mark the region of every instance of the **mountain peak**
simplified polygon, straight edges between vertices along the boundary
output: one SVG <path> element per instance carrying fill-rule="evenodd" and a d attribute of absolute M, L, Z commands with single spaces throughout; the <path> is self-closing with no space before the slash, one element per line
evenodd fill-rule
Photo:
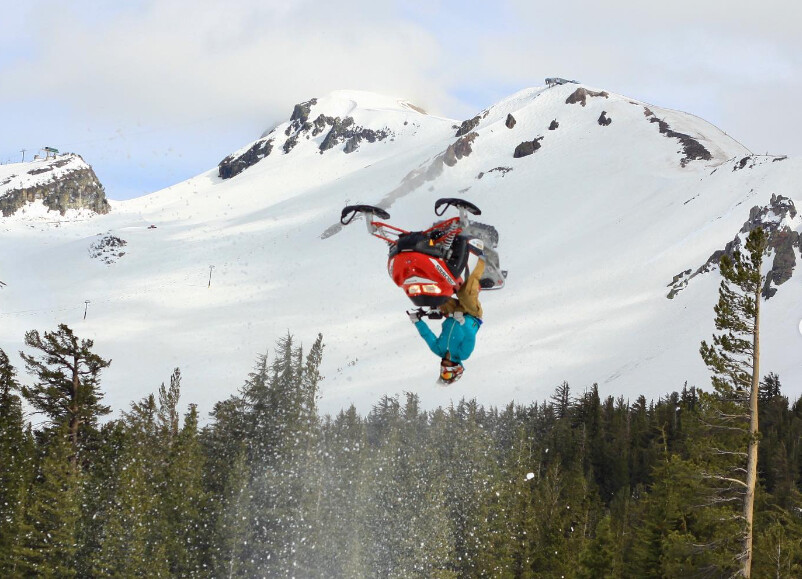
<path fill-rule="evenodd" d="M 278 125 L 258 140 L 228 156 L 219 163 L 218 175 L 224 179 L 233 177 L 274 153 L 274 149 L 288 154 L 304 141 L 310 141 L 316 151 L 322 153 L 339 146 L 346 154 L 355 152 L 363 142 L 373 143 L 395 138 L 417 119 L 432 119 L 420 108 L 405 100 L 365 91 L 337 90 L 324 97 L 311 99 L 294 105 L 289 121 Z M 444 120 L 426 121 L 441 125 Z"/>

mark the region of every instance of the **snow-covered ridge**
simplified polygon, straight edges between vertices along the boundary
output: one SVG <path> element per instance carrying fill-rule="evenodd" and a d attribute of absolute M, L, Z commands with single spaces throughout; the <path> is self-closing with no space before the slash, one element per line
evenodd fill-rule
<path fill-rule="evenodd" d="M 314 98 L 295 105 L 289 120 L 276 126 L 264 136 L 228 156 L 220 162 L 218 169 L 219 177 L 226 179 L 233 177 L 272 154 L 289 154 L 300 144 L 302 149 L 312 149 L 321 154 L 337 147 L 347 154 L 357 151 L 363 143 L 374 143 L 401 138 L 420 127 L 419 118 L 428 116 L 423 110 L 407 101 L 363 91 L 350 91 L 340 90 L 322 98 Z"/>
<path fill-rule="evenodd" d="M 652 396 L 688 385 L 706 386 L 709 376 L 698 354 L 700 340 L 710 338 L 719 279 L 716 272 L 696 277 L 674 300 L 666 300 L 667 284 L 677 272 L 698 267 L 733 239 L 750 218 L 751 207 L 769 207 L 773 194 L 799 204 L 800 159 L 758 158 L 719 129 L 689 114 L 666 110 L 596 88 L 568 85 L 523 90 L 477 114 L 478 121 L 460 136 L 461 122 L 420 113 L 395 99 L 346 92 L 287 106 L 288 118 L 263 139 L 247 145 L 232 158 L 251 152 L 254 161 L 231 178 L 221 179 L 218 166 L 187 181 L 137 199 L 115 202 L 113 213 L 59 226 L 3 220 L 0 266 L 0 345 L 9 353 L 20 351 L 25 331 L 68 323 L 80 336 L 94 339 L 98 353 L 115 361 L 105 374 L 109 404 L 118 409 L 152 391 L 179 365 L 185 378 L 187 400 L 198 402 L 202 413 L 238 388 L 256 358 L 289 330 L 305 343 L 322 331 L 326 343 L 321 408 L 334 412 L 353 402 L 364 411 L 382 395 L 413 391 L 431 407 L 467 396 L 489 405 L 545 399 L 564 379 L 577 391 L 598 381 L 603 395 Z M 398 227 L 420 229 L 432 225 L 436 198 L 463 197 L 482 208 L 481 221 L 497 228 L 501 266 L 510 272 L 505 289 L 482 296 L 485 318 L 475 351 L 456 390 L 434 387 L 438 364 L 403 314 L 410 304 L 387 276 L 385 244 L 367 235 L 363 223 L 339 227 L 340 210 L 347 204 L 363 203 L 385 207 Z M 796 273 L 781 284 L 764 309 L 763 367 L 779 374 L 785 384 L 802 384 L 798 355 L 802 342 L 802 276 Z M 694 158 L 677 135 L 686 135 L 703 146 L 711 158 Z M 388 132 L 386 138 L 347 144 L 364 129 Z M 778 224 L 799 233 L 799 216 L 786 213 Z M 765 213 L 766 222 L 777 223 L 780 207 Z M 531 143 L 527 156 L 514 156 L 521 143 Z"/>
<path fill-rule="evenodd" d="M 614 121 L 635 124 L 645 123 L 657 135 L 662 135 L 671 139 L 695 142 L 709 153 L 709 157 L 700 157 L 719 163 L 738 157 L 752 154 L 747 148 L 707 121 L 690 114 L 659 107 L 600 89 L 578 84 L 566 84 L 550 87 L 540 87 L 524 89 L 497 103 L 462 123 L 455 136 L 460 136 L 472 131 L 481 132 L 500 125 L 515 124 L 518 117 L 537 120 L 537 126 L 524 125 L 533 134 L 546 135 L 553 122 L 558 126 L 579 115 L 592 116 L 599 123 L 606 118 L 606 127 Z M 570 106 L 579 107 L 579 111 L 571 110 Z M 570 105 L 566 109 L 561 105 Z"/>

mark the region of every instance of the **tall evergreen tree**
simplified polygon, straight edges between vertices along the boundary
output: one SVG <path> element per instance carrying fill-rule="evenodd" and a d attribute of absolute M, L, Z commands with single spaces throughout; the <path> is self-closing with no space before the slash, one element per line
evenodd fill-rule
<path fill-rule="evenodd" d="M 170 450 L 163 446 L 157 416 L 159 410 L 155 397 L 151 394 L 140 402 L 132 403 L 130 412 L 124 412 L 120 424 L 120 432 L 111 433 L 121 447 L 114 468 L 108 491 L 111 497 L 100 512 L 99 547 L 91 556 L 92 574 L 98 576 L 136 577 L 140 576 L 167 577 L 170 571 L 167 549 L 162 539 L 165 515 L 162 509 L 162 471 L 164 456 Z"/>
<path fill-rule="evenodd" d="M 312 560 L 310 541 L 318 532 L 310 515 L 316 501 L 315 476 L 318 429 L 315 399 L 320 378 L 319 369 L 323 345 L 320 335 L 305 359 L 300 348 L 295 346 L 294 338 L 290 334 L 278 341 L 272 363 L 268 363 L 268 355 L 260 356 L 257 366 L 242 390 L 242 397 L 245 402 L 252 468 L 250 486 L 256 511 L 250 526 L 249 547 L 246 557 L 253 560 L 258 572 L 280 576 L 304 572 L 306 562 Z"/>
<path fill-rule="evenodd" d="M 740 480 L 744 488 L 743 515 L 745 525 L 743 537 L 743 550 L 739 557 L 742 577 L 750 578 L 753 553 L 753 532 L 754 504 L 757 479 L 759 432 L 758 427 L 758 407 L 760 376 L 759 362 L 760 352 L 760 301 L 764 278 L 761 271 L 764 254 L 767 246 L 767 236 L 761 227 L 750 231 L 746 244 L 747 258 L 736 250 L 732 258 L 724 255 L 719 263 L 723 279 L 719 292 L 719 301 L 715 308 L 716 329 L 722 333 L 714 336 L 712 346 L 703 341 L 700 352 L 705 362 L 714 372 L 713 384 L 718 394 L 726 400 L 733 400 L 743 405 L 743 414 L 748 421 L 746 450 L 747 454 L 745 479 Z"/>
<path fill-rule="evenodd" d="M 78 522 L 80 517 L 82 472 L 68 460 L 72 455 L 71 433 L 68 424 L 62 424 L 49 438 L 34 481 L 27 493 L 24 514 L 13 549 L 13 555 L 17 572 L 23 577 L 41 576 L 48 577 L 78 577 L 75 557 L 78 550 Z"/>
<path fill-rule="evenodd" d="M 161 539 L 168 556 L 171 576 L 198 576 L 203 569 L 204 531 L 204 520 L 207 506 L 202 477 L 204 461 L 198 434 L 198 417 L 196 405 L 191 404 L 180 428 L 167 448 L 167 459 L 159 476 L 160 498 L 160 509 L 164 525 Z M 174 390 L 178 395 L 178 385 Z"/>
<path fill-rule="evenodd" d="M 16 372 L 4 351 L 0 348 L 0 574 L 14 574 L 15 563 L 12 553 L 14 541 L 18 534 L 22 516 L 25 496 L 32 477 L 34 454 L 33 442 L 30 433 L 26 432 L 21 401 L 16 392 L 20 389 L 16 377 Z"/>
<path fill-rule="evenodd" d="M 71 463 L 77 464 L 83 437 L 83 430 L 96 427 L 98 418 L 110 412 L 110 408 L 101 403 L 103 396 L 99 386 L 100 372 L 111 364 L 93 352 L 93 340 L 79 340 L 68 326 L 60 324 L 56 332 L 46 332 L 42 336 L 35 329 L 26 333 L 25 344 L 39 352 L 35 356 L 20 352 L 27 369 L 38 381 L 34 386 L 22 388 L 23 397 L 38 411 L 46 415 L 51 424 L 58 429 L 63 423 L 67 425 L 72 448 Z"/>
<path fill-rule="evenodd" d="M 325 422 L 322 427 L 321 444 L 322 469 L 319 476 L 324 483 L 319 490 L 319 500 L 316 517 L 319 528 L 325 531 L 318 536 L 316 559 L 318 570 L 327 570 L 334 577 L 356 577 L 365 575 L 367 567 L 367 553 L 370 549 L 371 538 L 365 529 L 368 493 L 371 481 L 368 475 L 370 457 L 364 421 L 358 414 L 354 405 L 340 412 L 334 420 Z"/>

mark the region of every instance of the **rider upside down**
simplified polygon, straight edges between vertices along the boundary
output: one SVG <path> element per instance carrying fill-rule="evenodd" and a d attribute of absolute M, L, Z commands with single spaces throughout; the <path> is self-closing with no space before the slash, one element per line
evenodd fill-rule
<path fill-rule="evenodd" d="M 446 384 L 451 384 L 460 379 L 464 370 L 463 361 L 469 358 L 475 347 L 476 336 L 482 324 L 483 309 L 479 301 L 480 280 L 485 269 L 484 257 L 472 253 L 471 257 L 475 256 L 474 265 L 466 281 L 457 293 L 457 299 L 451 298 L 438 308 L 445 317 L 439 336 L 435 336 L 431 329 L 421 318 L 421 312 L 417 310 L 408 312 L 419 333 L 434 354 L 441 358 L 439 382 Z"/>
<path fill-rule="evenodd" d="M 367 205 L 349 206 L 342 211 L 341 223 L 348 225 L 358 213 L 365 213 L 369 233 L 389 243 L 388 270 L 394 281 L 419 308 L 407 312 L 419 333 L 432 352 L 440 358 L 439 382 L 450 385 L 461 377 L 464 370 L 463 361 L 470 357 L 475 347 L 476 335 L 482 323 L 482 307 L 479 301 L 479 292 L 483 289 L 501 289 L 507 274 L 499 269 L 497 255 L 490 249 L 492 260 L 488 263 L 483 240 L 479 238 L 487 227 L 476 224 L 479 236 L 468 230 L 474 226 L 467 218 L 467 212 L 478 216 L 482 212 L 474 205 L 461 199 L 439 199 L 435 205 L 435 212 L 439 217 L 451 206 L 458 208 L 460 215 L 437 223 L 428 230 L 411 232 L 375 220 L 376 216 L 386 219 L 391 218 L 385 210 Z M 423 318 L 444 319 L 439 336 L 435 336 Z M 494 247 L 497 238 L 487 240 Z"/>

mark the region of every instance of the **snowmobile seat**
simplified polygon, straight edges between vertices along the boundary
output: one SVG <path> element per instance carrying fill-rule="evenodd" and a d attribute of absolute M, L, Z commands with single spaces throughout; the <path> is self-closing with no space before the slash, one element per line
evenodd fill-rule
<path fill-rule="evenodd" d="M 469 255 L 468 243 L 467 242 L 468 238 L 463 235 L 457 235 L 454 239 L 451 246 L 451 255 L 446 263 L 452 274 L 456 277 L 460 277 L 465 269 Z"/>
<path fill-rule="evenodd" d="M 432 239 L 429 235 L 423 232 L 418 231 L 401 234 L 394 245 L 390 247 L 389 258 L 401 253 L 406 252 L 415 252 L 439 258 L 444 258 L 444 252 L 445 248 L 440 244 L 430 245 Z"/>

